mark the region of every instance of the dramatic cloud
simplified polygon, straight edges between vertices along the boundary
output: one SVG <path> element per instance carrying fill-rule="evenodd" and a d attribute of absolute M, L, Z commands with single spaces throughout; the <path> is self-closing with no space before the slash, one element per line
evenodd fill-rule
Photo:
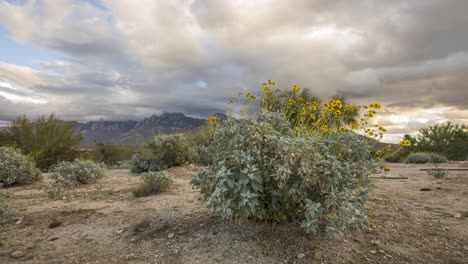
<path fill-rule="evenodd" d="M 224 111 L 227 99 L 243 89 L 255 90 L 265 79 L 274 79 L 283 87 L 290 87 L 294 82 L 308 88 L 315 94 L 322 97 L 341 94 L 358 103 L 367 103 L 374 100 L 382 102 L 386 110 L 378 122 L 390 125 L 389 141 L 403 133 L 412 132 L 423 126 L 447 120 L 466 122 L 468 94 L 468 15 L 468 2 L 463 0 L 367 1 L 269 0 L 251 1 L 183 0 L 159 1 L 104 0 L 22 1 L 16 3 L 0 0 L 0 24 L 16 42 L 53 51 L 56 57 L 54 61 L 36 61 L 28 66 L 0 61 L 0 119 L 10 119 L 23 112 L 30 115 L 55 112 L 67 119 L 87 120 L 100 118 L 113 119 L 139 118 L 164 111 L 177 111 L 196 116 L 201 116 Z"/>

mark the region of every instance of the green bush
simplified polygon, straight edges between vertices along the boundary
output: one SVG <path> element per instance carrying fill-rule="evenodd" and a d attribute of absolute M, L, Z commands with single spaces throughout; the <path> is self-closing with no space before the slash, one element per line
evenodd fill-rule
<path fill-rule="evenodd" d="M 433 163 L 442 163 L 448 161 L 445 157 L 440 155 L 436 153 L 432 153 L 416 152 L 417 153 L 412 153 L 406 158 L 405 162 L 408 163 L 418 164 Z"/>
<path fill-rule="evenodd" d="M 92 159 L 96 162 L 103 163 L 110 167 L 117 166 L 122 163 L 122 161 L 130 160 L 135 152 L 135 148 L 131 145 L 115 145 L 108 143 L 95 142 L 93 149 L 92 155 Z"/>
<path fill-rule="evenodd" d="M 77 149 L 82 139 L 81 135 L 76 133 L 74 123 L 61 120 L 53 114 L 46 116 L 41 116 L 33 120 L 28 119 L 26 116 L 21 116 L 11 123 L 5 135 L 9 145 L 17 147 L 23 153 L 33 158 L 36 163 L 37 167 L 44 171 L 49 169 L 53 165 L 60 161 L 75 159 L 78 155 Z"/>
<path fill-rule="evenodd" d="M 16 184 L 26 184 L 41 179 L 41 173 L 36 167 L 33 161 L 19 152 L 19 151 L 12 148 L 0 147 L 0 187 L 4 186 L 8 186 Z"/>
<path fill-rule="evenodd" d="M 449 161 L 445 157 L 436 153 L 431 153 L 430 155 L 430 159 L 431 163 L 443 163 Z"/>
<path fill-rule="evenodd" d="M 192 184 L 200 189 L 203 199 L 207 201 L 209 209 L 220 214 L 225 219 L 236 222 L 252 218 L 267 221 L 297 221 L 309 232 L 325 235 L 330 238 L 339 238 L 355 227 L 361 227 L 368 220 L 362 210 L 362 206 L 366 199 L 370 183 L 369 176 L 377 172 L 377 167 L 371 155 L 370 148 L 363 138 L 351 132 L 331 132 L 324 135 L 311 133 L 307 130 L 293 129 L 283 114 L 275 113 L 261 113 L 251 117 L 236 121 L 228 120 L 218 127 L 209 150 L 213 159 L 211 165 L 192 178 Z"/>
<path fill-rule="evenodd" d="M 211 154 L 208 147 L 203 145 L 198 145 L 194 147 L 195 153 L 195 162 L 202 165 L 208 165 L 211 163 L 212 159 Z"/>
<path fill-rule="evenodd" d="M 439 179 L 446 178 L 448 173 L 448 171 L 447 169 L 439 168 L 433 168 L 426 171 L 429 176 L 435 177 L 433 178 Z"/>
<path fill-rule="evenodd" d="M 154 171 L 159 171 L 176 166 L 186 164 L 192 162 L 196 156 L 193 148 L 183 135 L 179 134 L 174 134 L 172 135 L 158 135 L 153 140 L 143 147 L 143 149 L 132 157 L 131 166 L 131 171 L 135 173 Z"/>
<path fill-rule="evenodd" d="M 133 193 L 135 197 L 141 197 L 146 196 L 153 195 L 166 190 L 173 182 L 172 178 L 167 175 L 164 171 L 160 171 L 156 172 L 152 172 L 142 173 L 142 178 L 143 182 L 141 186 L 134 190 Z"/>
<path fill-rule="evenodd" d="M 161 171 L 167 168 L 157 159 L 157 157 L 147 150 L 145 154 L 141 152 L 133 155 L 129 165 L 130 165 L 130 169 L 132 173 L 138 173 L 154 171 Z"/>
<path fill-rule="evenodd" d="M 54 181 L 47 187 L 46 191 L 48 196 L 53 199 L 60 198 L 65 190 L 83 184 L 93 183 L 104 176 L 106 168 L 104 164 L 98 164 L 91 161 L 84 160 L 84 161 L 78 159 L 72 162 L 61 162 L 52 168 L 52 173 L 50 177 Z"/>
<path fill-rule="evenodd" d="M 9 220 L 14 214 L 14 210 L 6 204 L 1 196 L 0 197 L 0 224 L 3 224 Z"/>

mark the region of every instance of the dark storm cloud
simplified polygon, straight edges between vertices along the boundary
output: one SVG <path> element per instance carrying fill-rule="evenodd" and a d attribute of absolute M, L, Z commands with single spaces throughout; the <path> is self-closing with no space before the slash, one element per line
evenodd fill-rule
<path fill-rule="evenodd" d="M 41 95 L 48 99 L 47 104 L 35 105 L 19 102 L 2 103 L 0 109 L 4 116 L 12 117 L 20 113 L 45 113 L 53 111 L 65 117 L 80 120 L 98 118 L 120 119 L 139 118 L 164 111 L 179 111 L 189 114 L 203 116 L 216 112 L 223 112 L 229 97 L 235 97 L 240 89 L 256 90 L 265 79 L 275 79 L 282 88 L 288 88 L 295 83 L 311 89 L 314 94 L 324 97 L 342 93 L 354 101 L 365 103 L 375 99 L 390 108 L 388 116 L 403 115 L 436 107 L 462 112 L 467 109 L 468 57 L 468 17 L 465 13 L 468 8 L 468 1 L 458 0 L 441 1 L 431 0 L 401 1 L 216 1 L 186 0 L 137 2 L 128 0 L 101 1 L 106 8 L 98 8 L 87 2 L 71 1 L 30 1 L 23 5 L 12 5 L 5 2 L 0 2 L 0 23 L 16 40 L 29 43 L 58 51 L 63 57 L 54 62 L 37 62 L 35 70 L 22 68 L 6 63 L 0 64 L 0 73 L 10 84 L 28 88 L 36 96 Z M 435 117 L 427 122 L 441 121 Z M 15 110 L 6 109 L 14 104 Z"/>

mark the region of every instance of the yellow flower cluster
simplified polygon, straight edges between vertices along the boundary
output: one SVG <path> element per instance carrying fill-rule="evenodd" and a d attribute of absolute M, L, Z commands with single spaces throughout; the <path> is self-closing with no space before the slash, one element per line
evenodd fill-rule
<path fill-rule="evenodd" d="M 266 86 L 263 87 L 263 92 L 266 93 L 270 93 L 271 91 L 270 87 Z"/>
<path fill-rule="evenodd" d="M 246 94 L 246 97 L 252 99 L 256 99 L 256 96 L 249 92 Z"/>
<path fill-rule="evenodd" d="M 411 146 L 411 142 L 408 140 L 403 140 L 399 142 L 399 145 L 404 147 L 408 147 Z"/>
<path fill-rule="evenodd" d="M 376 102 L 369 104 L 369 107 L 372 108 L 377 109 L 381 109 L 381 105 L 377 102 Z"/>
<path fill-rule="evenodd" d="M 218 116 L 214 115 L 210 116 L 209 115 L 208 121 L 210 125 L 214 125 L 217 121 L 219 118 Z"/>
<path fill-rule="evenodd" d="M 351 122 L 350 125 L 351 129 L 358 129 L 359 127 L 359 125 L 355 122 Z"/>
<path fill-rule="evenodd" d="M 274 81 L 268 80 L 268 84 L 272 86 L 275 86 L 276 84 Z"/>
<path fill-rule="evenodd" d="M 294 92 L 299 92 L 301 88 L 297 85 L 293 85 L 292 90 Z"/>
<path fill-rule="evenodd" d="M 351 111 L 356 110 L 359 108 L 355 105 L 351 104 L 350 105 L 346 105 L 345 108 L 346 111 Z"/>

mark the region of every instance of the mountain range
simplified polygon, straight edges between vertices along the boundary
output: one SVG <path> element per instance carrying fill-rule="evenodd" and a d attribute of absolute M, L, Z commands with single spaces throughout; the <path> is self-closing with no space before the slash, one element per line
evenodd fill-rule
<path fill-rule="evenodd" d="M 175 133 L 187 131 L 195 129 L 207 123 L 207 120 L 190 117 L 186 116 L 182 113 L 164 113 L 158 116 L 154 115 L 139 121 L 132 120 L 122 121 L 107 121 L 103 120 L 95 121 L 91 121 L 84 123 L 76 123 L 75 126 L 77 132 L 83 135 L 83 140 L 81 144 L 84 146 L 91 146 L 95 141 L 99 142 L 117 144 L 139 144 L 145 142 L 153 135 L 161 133 Z"/>

